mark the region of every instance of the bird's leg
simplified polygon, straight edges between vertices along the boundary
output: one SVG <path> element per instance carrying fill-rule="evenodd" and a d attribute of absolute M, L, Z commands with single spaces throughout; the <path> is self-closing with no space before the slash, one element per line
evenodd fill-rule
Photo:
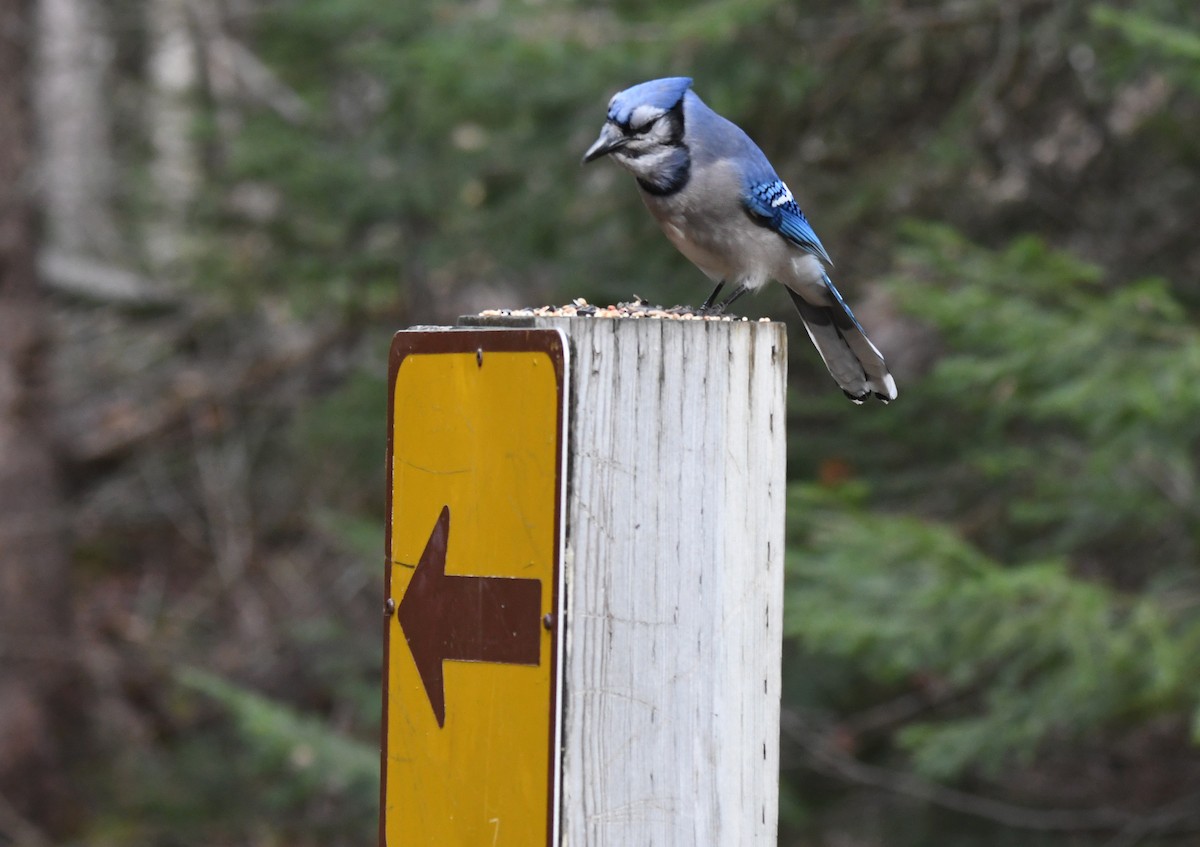
<path fill-rule="evenodd" d="M 700 314 L 707 314 L 712 308 L 717 296 L 724 286 L 724 281 L 719 281 L 708 297 L 701 306 L 699 310 Z"/>
<path fill-rule="evenodd" d="M 722 315 L 730 305 L 743 295 L 750 290 L 750 286 L 744 282 L 740 282 L 730 294 L 713 309 L 713 314 Z"/>

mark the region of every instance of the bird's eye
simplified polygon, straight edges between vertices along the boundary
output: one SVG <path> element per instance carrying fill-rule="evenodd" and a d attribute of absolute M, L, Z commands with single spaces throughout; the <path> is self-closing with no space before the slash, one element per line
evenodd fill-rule
<path fill-rule="evenodd" d="M 639 135 L 644 135 L 653 127 L 657 120 L 658 119 L 651 119 L 640 125 L 635 127 L 631 127 L 632 134 Z"/>

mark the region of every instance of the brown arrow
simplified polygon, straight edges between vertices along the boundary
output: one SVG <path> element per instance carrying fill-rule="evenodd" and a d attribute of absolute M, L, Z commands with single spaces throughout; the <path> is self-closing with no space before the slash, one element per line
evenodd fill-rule
<path fill-rule="evenodd" d="M 450 517 L 449 506 L 444 506 L 427 542 L 412 578 L 398 607 L 398 618 L 440 728 L 445 724 L 445 702 L 442 664 L 444 660 L 532 665 L 539 665 L 540 656 L 541 580 L 516 578 L 446 575 L 445 570 Z"/>

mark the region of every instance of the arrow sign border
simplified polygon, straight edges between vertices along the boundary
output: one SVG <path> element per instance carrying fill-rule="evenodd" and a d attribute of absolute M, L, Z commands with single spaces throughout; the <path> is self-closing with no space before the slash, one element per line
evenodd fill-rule
<path fill-rule="evenodd" d="M 556 460 L 555 537 L 550 607 L 553 611 L 549 664 L 551 697 L 548 705 L 551 711 L 548 768 L 548 815 L 546 831 L 546 847 L 557 847 L 560 829 L 561 763 L 560 739 L 562 735 L 561 689 L 564 598 L 561 590 L 564 549 L 562 518 L 565 510 L 568 424 L 567 400 L 570 396 L 569 350 L 565 333 L 558 329 L 525 327 L 476 329 L 444 328 L 399 331 L 394 336 L 389 359 L 387 426 L 387 516 L 385 534 L 385 601 L 394 604 L 392 576 L 393 478 L 396 380 L 403 360 L 410 355 L 472 353 L 485 367 L 487 354 L 494 352 L 525 352 L 546 354 L 554 367 L 558 394 L 556 403 L 558 448 Z M 383 634 L 384 656 L 382 688 L 381 779 L 378 847 L 386 847 L 386 832 L 388 741 L 388 691 L 392 613 L 384 617 Z"/>

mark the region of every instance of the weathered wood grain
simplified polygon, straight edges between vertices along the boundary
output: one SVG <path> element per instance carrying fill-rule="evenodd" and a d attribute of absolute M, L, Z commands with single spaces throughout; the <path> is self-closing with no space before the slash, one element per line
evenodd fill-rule
<path fill-rule="evenodd" d="M 565 328 L 572 347 L 569 474 L 566 508 L 567 564 L 563 805 L 563 845 L 671 847 L 773 845 L 776 841 L 784 522 L 786 334 L 782 323 L 536 318 L 521 323 Z"/>

